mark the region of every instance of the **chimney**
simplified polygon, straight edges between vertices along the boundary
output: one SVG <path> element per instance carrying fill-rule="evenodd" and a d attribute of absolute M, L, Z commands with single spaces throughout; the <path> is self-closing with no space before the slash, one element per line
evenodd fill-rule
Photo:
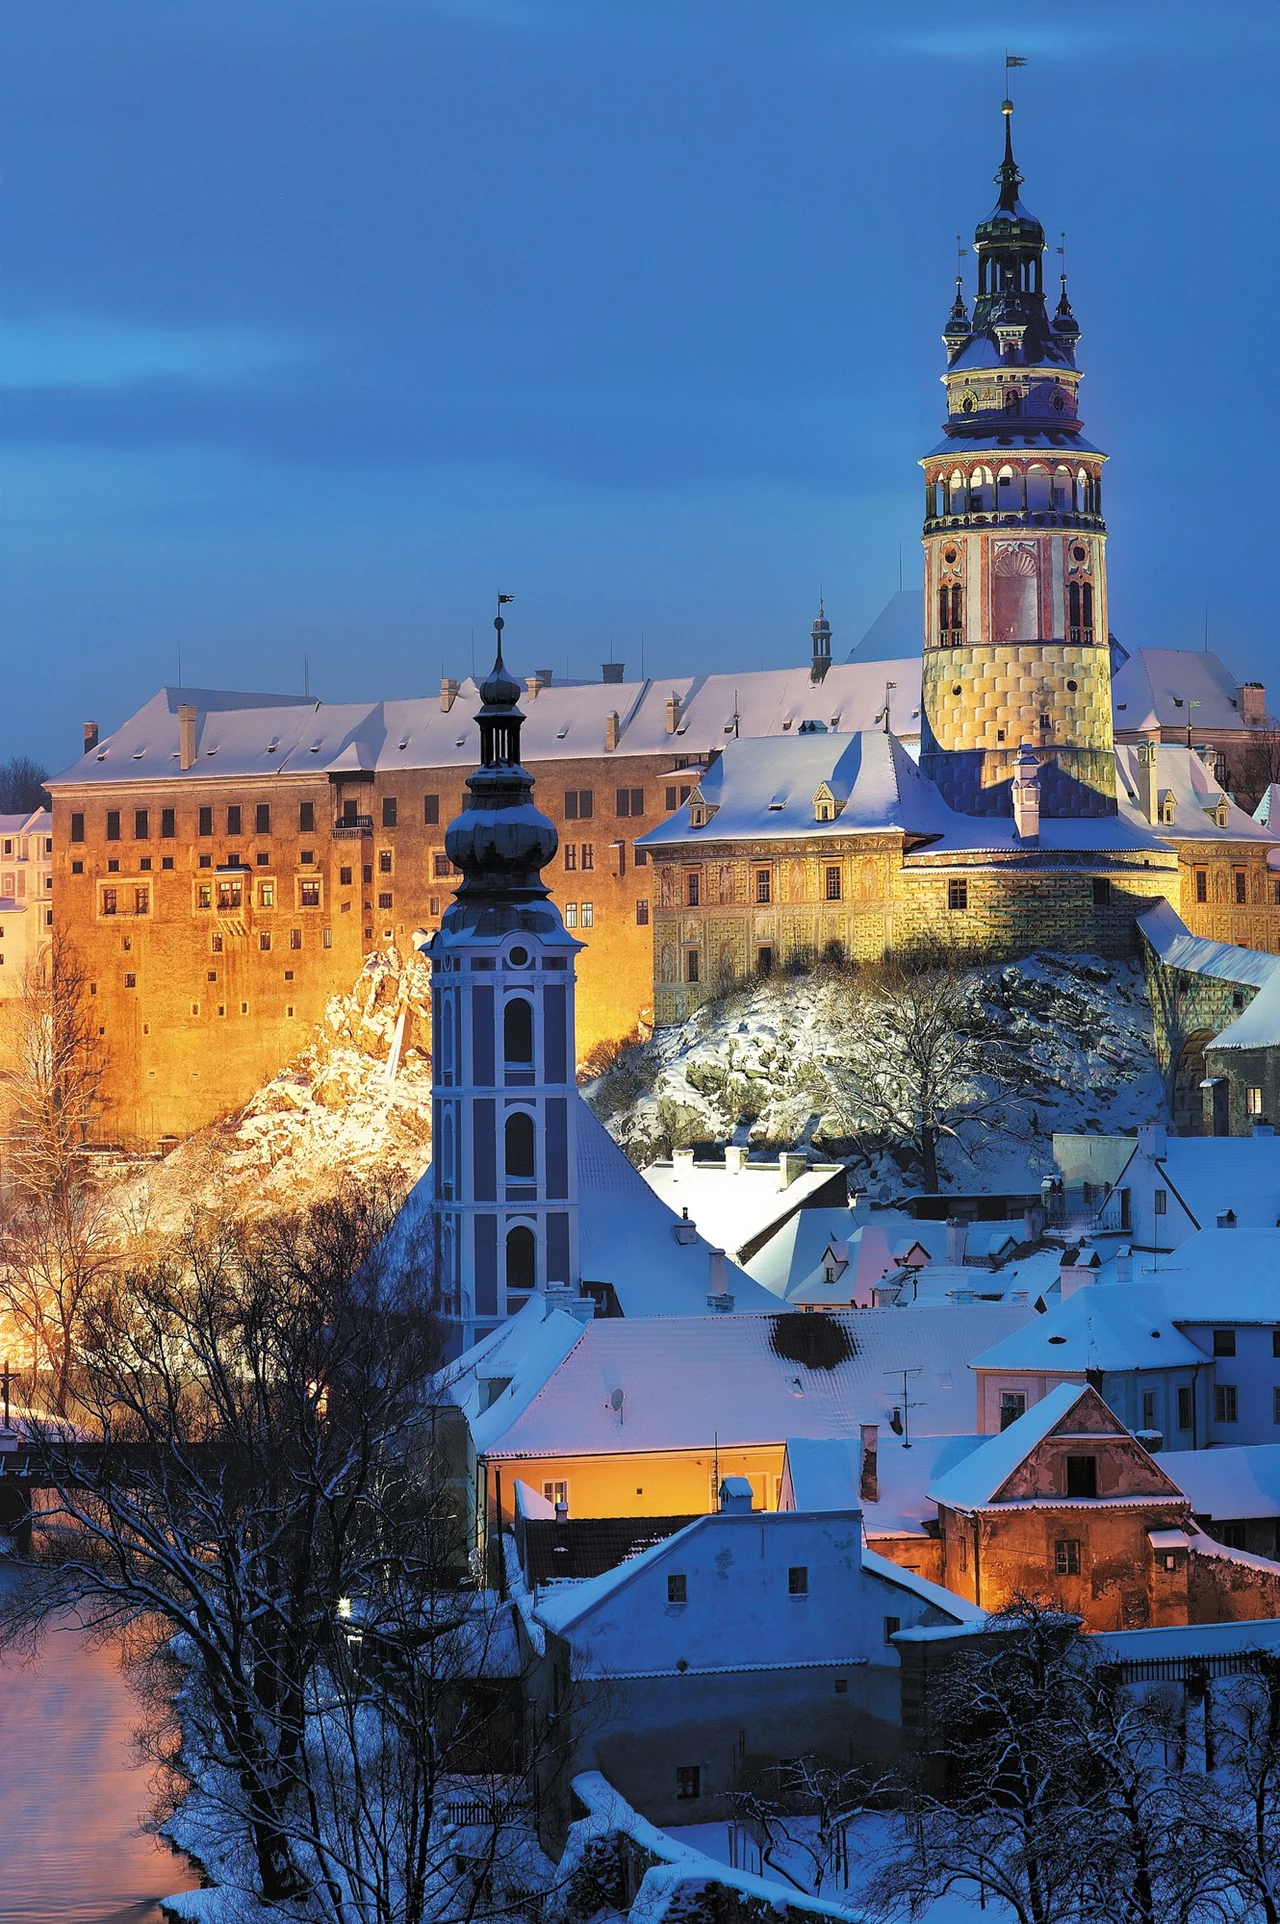
<path fill-rule="evenodd" d="M 1138 1131 L 1138 1147 L 1140 1152 L 1154 1159 L 1162 1159 L 1167 1153 L 1167 1129 L 1162 1125 L 1140 1125 Z"/>
<path fill-rule="evenodd" d="M 727 1260 L 725 1251 L 713 1248 L 709 1253 L 709 1283 L 707 1299 L 708 1307 L 719 1312 L 732 1310 L 735 1299 L 728 1289 Z"/>
<path fill-rule="evenodd" d="M 749 1158 L 749 1151 L 745 1146 L 732 1144 L 726 1147 L 724 1154 L 724 1160 L 726 1173 L 735 1175 L 740 1173 L 747 1165 Z"/>
<path fill-rule="evenodd" d="M 681 699 L 674 691 L 668 698 L 666 704 L 666 731 L 668 735 L 674 734 L 679 724 L 681 713 Z"/>
<path fill-rule="evenodd" d="M 1096 1284 L 1099 1259 L 1096 1252 L 1082 1248 L 1064 1250 L 1059 1269 L 1060 1300 L 1065 1300 L 1078 1290 Z"/>
<path fill-rule="evenodd" d="M 96 749 L 99 739 L 99 727 L 96 721 L 89 721 L 84 723 L 83 728 L 84 753 L 87 754 Z"/>
<path fill-rule="evenodd" d="M 450 712 L 459 692 L 459 683 L 456 678 L 442 677 L 440 684 L 440 702 L 441 712 L 446 714 Z"/>
<path fill-rule="evenodd" d="M 1133 1279 L 1133 1253 L 1131 1248 L 1127 1246 L 1118 1251 L 1116 1259 L 1116 1283 L 1130 1283 Z"/>
<path fill-rule="evenodd" d="M 672 1155 L 673 1169 L 681 1175 L 690 1172 L 694 1169 L 695 1154 L 694 1150 L 689 1148 L 675 1149 Z"/>
<path fill-rule="evenodd" d="M 863 1504 L 878 1502 L 878 1424 L 862 1424 L 860 1428 L 861 1446 L 860 1497 Z"/>
<path fill-rule="evenodd" d="M 1011 789 L 1011 793 L 1016 835 L 1020 841 L 1030 844 L 1038 843 L 1040 815 L 1039 762 L 1030 747 L 1024 746 L 1015 758 Z"/>
<path fill-rule="evenodd" d="M 555 1519 L 557 1523 L 564 1523 L 568 1521 L 569 1513 L 567 1499 L 564 1495 L 556 1499 L 555 1506 Z"/>
<path fill-rule="evenodd" d="M 534 674 L 525 678 L 525 684 L 528 701 L 533 702 L 537 698 L 542 684 L 538 675 Z"/>
<path fill-rule="evenodd" d="M 602 682 L 606 684 L 623 684 L 625 664 L 621 662 L 609 662 L 602 665 Z"/>
<path fill-rule="evenodd" d="M 1259 726 L 1266 723 L 1266 711 L 1265 686 L 1258 682 L 1247 682 L 1240 685 L 1239 696 L 1241 717 L 1248 726 Z"/>
<path fill-rule="evenodd" d="M 547 686 L 551 685 L 553 678 L 553 669 L 549 667 L 544 668 L 535 668 L 535 675 L 538 681 L 541 686 Z"/>
<path fill-rule="evenodd" d="M 1237 1228 L 1237 1218 L 1234 1210 L 1228 1209 L 1216 1215 L 1216 1227 L 1223 1230 Z"/>
<path fill-rule="evenodd" d="M 779 1158 L 780 1187 L 785 1189 L 806 1172 L 808 1165 L 808 1156 L 802 1152 L 785 1152 Z"/>
<path fill-rule="evenodd" d="M 687 1206 L 683 1208 L 681 1219 L 676 1222 L 673 1227 L 673 1233 L 677 1242 L 682 1245 L 693 1245 L 697 1239 L 696 1224 L 689 1218 Z"/>
<path fill-rule="evenodd" d="M 1143 814 L 1150 823 L 1155 824 L 1158 819 L 1157 765 L 1158 755 L 1158 742 L 1147 740 L 1138 744 L 1138 801 Z"/>
<path fill-rule="evenodd" d="M 1046 1210 L 1043 1203 L 1033 1203 L 1024 1209 L 1022 1217 L 1022 1238 L 1024 1242 L 1037 1243 L 1043 1236 L 1046 1224 Z"/>
<path fill-rule="evenodd" d="M 620 738 L 621 728 L 620 717 L 617 711 L 610 711 L 606 718 L 605 735 L 605 743 L 606 751 L 611 752 L 617 749 Z"/>
<path fill-rule="evenodd" d="M 964 1219 L 957 1217 L 948 1217 L 946 1225 L 946 1261 L 949 1266 L 964 1266 L 966 1252 L 968 1224 Z"/>
<path fill-rule="evenodd" d="M 179 752 L 180 768 L 185 771 L 194 766 L 197 758 L 197 729 L 198 709 L 193 705 L 182 704 L 178 709 L 179 731 Z"/>
<path fill-rule="evenodd" d="M 718 1493 L 719 1512 L 729 1514 L 751 1514 L 754 1507 L 750 1481 L 744 1476 L 733 1475 L 722 1478 Z"/>

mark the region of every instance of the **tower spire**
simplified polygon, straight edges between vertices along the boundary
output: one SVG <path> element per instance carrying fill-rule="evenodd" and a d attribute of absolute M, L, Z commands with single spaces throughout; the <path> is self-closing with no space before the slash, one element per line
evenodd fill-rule
<path fill-rule="evenodd" d="M 998 206 L 1007 213 L 1014 214 L 1018 211 L 1018 190 L 1023 182 L 1023 177 L 1018 170 L 1012 147 L 1012 118 L 1014 110 L 1012 99 L 1006 97 L 1002 103 L 1001 110 L 1004 120 L 1005 143 L 1003 160 L 994 179 L 1000 188 Z"/>

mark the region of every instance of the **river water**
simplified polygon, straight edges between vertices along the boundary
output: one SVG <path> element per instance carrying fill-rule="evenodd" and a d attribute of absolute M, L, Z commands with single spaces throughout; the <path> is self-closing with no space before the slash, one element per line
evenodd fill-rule
<path fill-rule="evenodd" d="M 34 1662 L 0 1658 L 0 1924 L 160 1924 L 159 1899 L 197 1883 L 185 1861 L 137 1830 L 148 1811 L 150 1769 L 131 1744 L 140 1713 L 111 1649 L 94 1647 L 70 1626 L 49 1631 Z"/>

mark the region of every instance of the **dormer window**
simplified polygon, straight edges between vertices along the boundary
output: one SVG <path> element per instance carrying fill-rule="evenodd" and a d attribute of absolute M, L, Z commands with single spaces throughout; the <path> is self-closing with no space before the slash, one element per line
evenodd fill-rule
<path fill-rule="evenodd" d="M 1213 811 L 1215 825 L 1221 828 L 1227 828 L 1229 821 L 1229 802 L 1224 794 L 1219 798 Z"/>
<path fill-rule="evenodd" d="M 1165 790 L 1161 796 L 1159 804 L 1159 820 L 1161 825 L 1170 826 L 1174 825 L 1176 804 L 1174 795 L 1171 790 Z"/>
<path fill-rule="evenodd" d="M 815 818 L 818 822 L 834 822 L 839 812 L 834 796 L 828 786 L 824 782 L 815 794 L 813 802 Z"/>

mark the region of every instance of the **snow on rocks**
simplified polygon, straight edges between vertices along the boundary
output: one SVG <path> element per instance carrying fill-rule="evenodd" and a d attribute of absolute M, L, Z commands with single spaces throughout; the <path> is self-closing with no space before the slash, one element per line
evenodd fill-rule
<path fill-rule="evenodd" d="M 850 975 L 822 968 L 807 976 L 773 976 L 705 1005 L 685 1022 L 620 1052 L 610 1067 L 585 1089 L 587 1099 L 640 1168 L 682 1146 L 728 1140 L 745 1121 L 753 1144 L 773 1146 L 807 1140 L 848 1161 L 856 1183 L 877 1201 L 888 1202 L 918 1187 L 918 1172 L 899 1146 L 849 1126 L 849 1089 L 859 1070 L 859 1038 L 849 1019 Z M 966 981 L 1009 1046 L 1017 1084 L 995 1129 L 965 1128 L 940 1147 L 943 1187 L 960 1190 L 1031 1184 L 1051 1173 L 1054 1132 L 1129 1133 L 1164 1116 L 1164 1091 L 1153 1049 L 1151 1019 L 1139 963 L 1042 953 L 966 971 Z M 982 1094 L 997 1094 L 1001 1083 L 993 1076 Z"/>

